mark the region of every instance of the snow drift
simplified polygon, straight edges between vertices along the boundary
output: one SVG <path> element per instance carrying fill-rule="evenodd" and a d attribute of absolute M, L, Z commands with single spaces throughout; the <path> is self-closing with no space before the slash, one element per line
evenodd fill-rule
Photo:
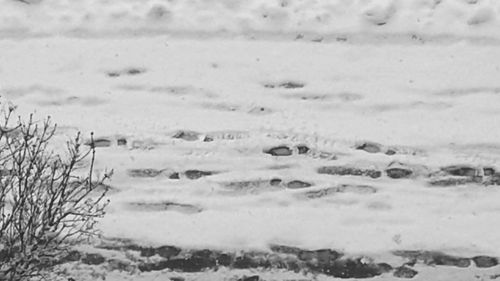
<path fill-rule="evenodd" d="M 349 33 L 420 34 L 498 38 L 500 34 L 500 22 L 498 18 L 500 11 L 500 2 L 493 0 L 410 0 L 406 1 L 386 0 L 321 0 L 315 1 L 293 0 L 217 0 L 128 0 L 124 1 L 94 0 L 1 0 L 0 21 L 0 31 L 6 35 L 35 34 L 39 35 L 62 34 L 86 35 L 91 34 L 121 34 L 166 33 L 251 34 L 313 33 L 318 34 L 338 34 Z"/>

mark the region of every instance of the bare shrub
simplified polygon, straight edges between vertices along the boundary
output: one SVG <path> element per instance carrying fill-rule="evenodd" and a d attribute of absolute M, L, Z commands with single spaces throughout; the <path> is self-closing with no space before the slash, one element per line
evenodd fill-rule
<path fill-rule="evenodd" d="M 13 127 L 9 127 L 15 107 L 3 111 L 3 125 L 0 129 L 0 280 L 25 280 L 31 277 L 40 276 L 51 266 L 55 264 L 74 243 L 80 243 L 98 234 L 95 226 L 97 219 L 103 216 L 105 208 L 108 202 L 105 198 L 107 188 L 103 183 L 111 173 L 95 178 L 93 174 L 95 155 L 95 147 L 92 141 L 89 149 L 82 147 L 80 134 L 66 143 L 66 153 L 63 157 L 50 149 L 50 142 L 54 135 L 56 128 L 51 122 L 49 118 L 42 122 L 35 122 L 32 115 L 26 123 L 19 118 Z"/>

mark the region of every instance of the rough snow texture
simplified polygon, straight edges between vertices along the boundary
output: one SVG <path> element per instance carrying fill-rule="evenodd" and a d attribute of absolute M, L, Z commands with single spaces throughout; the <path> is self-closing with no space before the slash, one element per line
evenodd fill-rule
<path fill-rule="evenodd" d="M 406 1 L 386 0 L 320 0 L 316 1 L 294 0 L 210 0 L 131 0 L 123 1 L 101 0 L 0 0 L 0 31 L 14 36 L 28 33 L 41 34 L 55 34 L 66 33 L 78 35 L 119 34 L 144 34 L 144 32 L 195 33 L 211 33 L 256 35 L 260 33 L 279 34 L 287 33 L 342 34 L 346 33 L 387 34 L 416 34 L 500 38 L 500 2 L 493 0 L 410 0 Z"/>

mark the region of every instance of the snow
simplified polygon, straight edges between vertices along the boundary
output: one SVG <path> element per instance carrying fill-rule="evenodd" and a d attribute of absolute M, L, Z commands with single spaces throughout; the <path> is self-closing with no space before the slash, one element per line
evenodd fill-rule
<path fill-rule="evenodd" d="M 222 0 L 218 1 L 196 0 L 183 1 L 169 0 L 129 0 L 125 1 L 81 0 L 52 0 L 48 1 L 34 0 L 17 1 L 13 0 L 1 0 L 0 31 L 6 35 L 19 36 L 26 34 L 36 35 L 67 34 L 90 36 L 116 34 L 136 34 L 171 32 L 185 35 L 194 33 L 227 34 L 284 34 L 288 33 L 337 34 L 351 33 L 416 34 L 457 36 L 484 37 L 498 39 L 500 3 L 494 0 L 411 0 L 407 1 L 385 0 L 321 0 L 315 1 L 293 0 L 254 0 L 250 1 L 238 0 Z"/>
<path fill-rule="evenodd" d="M 444 189 L 427 187 L 421 180 L 373 180 L 335 177 L 315 174 L 314 167 L 344 163 L 361 163 L 366 166 L 383 168 L 393 159 L 434 168 L 448 164 L 463 164 L 499 166 L 497 142 L 500 131 L 495 129 L 499 119 L 497 86 L 498 62 L 490 58 L 500 56 L 497 47 L 466 44 L 415 46 L 388 45 L 383 48 L 335 43 L 320 45 L 314 43 L 231 40 L 202 41 L 159 36 L 150 38 L 94 39 L 47 38 L 0 42 L 2 67 L 1 75 L 3 92 L 20 107 L 21 112 L 37 111 L 37 116 L 51 115 L 62 128 L 61 133 L 71 135 L 77 128 L 88 134 L 92 129 L 98 137 L 127 136 L 130 149 L 115 146 L 98 150 L 98 167 L 114 168 L 116 172 L 111 185 L 123 191 L 112 195 L 110 209 L 101 226 L 107 236 L 124 236 L 148 243 L 197 247 L 266 249 L 270 243 L 292 244 L 308 248 L 328 247 L 353 252 L 374 252 L 391 249 L 435 248 L 458 249 L 474 252 L 497 252 L 500 246 L 494 221 L 499 220 L 495 210 L 500 194 L 499 189 L 470 186 Z M 221 182 L 270 179 L 274 177 L 314 182 L 318 188 L 348 183 L 372 185 L 380 191 L 375 194 L 339 194 L 326 199 L 304 201 L 294 190 L 228 195 L 221 190 Z M 130 179 L 125 171 L 136 168 L 167 168 L 179 171 L 198 169 L 220 172 L 216 175 L 193 181 L 184 178 L 177 182 L 164 177 L 148 179 Z M 337 161 L 310 158 L 299 155 L 284 159 L 263 154 L 261 150 L 272 145 L 301 143 L 340 155 Z M 127 202 L 158 202 L 169 201 L 200 206 L 204 211 L 196 214 L 172 211 L 131 211 Z M 390 159 L 387 155 L 352 151 L 352 146 L 363 139 L 416 151 L 417 155 L 400 155 Z M 239 140 L 216 140 L 212 143 L 171 139 L 178 129 L 194 130 L 206 134 L 213 132 L 244 133 Z M 265 82 L 302 81 L 306 85 L 301 89 L 264 88 Z M 107 72 L 132 68 L 144 68 L 145 73 L 108 78 Z M 132 149 L 131 140 L 149 140 L 152 150 Z M 271 112 L 260 115 L 251 114 L 254 107 L 268 107 Z M 323 95 L 325 100 L 304 100 L 295 96 Z M 351 100 L 337 97 L 347 93 L 357 98 Z M 266 168 L 279 165 L 291 168 L 278 170 Z M 403 238 L 399 244 L 392 240 L 396 234 Z M 230 103 L 238 110 L 233 111 L 223 108 Z"/>
<path fill-rule="evenodd" d="M 23 2 L 2 0 L 0 15 L 0 92 L 3 100 L 18 104 L 21 116 L 33 111 L 39 119 L 49 114 L 59 124 L 58 137 L 72 136 L 77 130 L 113 140 L 112 147 L 97 148 L 97 169 L 114 168 L 110 206 L 99 227 L 107 237 L 129 238 L 143 244 L 197 248 L 265 250 L 273 243 L 312 249 L 330 248 L 352 253 L 377 253 L 400 249 L 431 249 L 467 256 L 481 254 L 500 256 L 498 187 L 470 183 L 452 187 L 431 187 L 423 177 L 404 179 L 329 176 L 317 173 L 319 166 L 348 165 L 382 170 L 395 160 L 421 171 L 435 171 L 446 165 L 465 164 L 477 167 L 500 167 L 499 92 L 500 51 L 498 47 L 500 2 L 492 0 L 462 1 L 360 1 L 262 1 L 158 1 L 51 0 Z M 347 192 L 310 200 L 303 193 L 341 185 L 370 185 L 376 192 Z M 267 155 L 262 150 L 279 145 L 297 146 L 303 143 L 313 150 L 308 154 L 279 157 Z M 180 180 L 170 179 L 165 173 L 151 178 L 130 177 L 129 170 L 146 168 L 180 173 Z M 354 146 L 367 140 L 398 151 L 394 156 L 355 150 Z M 262 184 L 279 177 L 284 183 L 299 180 L 314 184 L 308 189 L 273 188 Z M 200 132 L 197 141 L 171 138 L 179 129 Z M 192 181 L 181 173 L 193 168 L 215 173 Z M 251 181 L 253 188 L 230 189 L 227 184 Z M 177 202 L 174 208 L 162 210 L 158 203 Z M 117 146 L 116 139 L 126 137 L 127 146 Z M 287 82 L 298 85 L 289 89 L 280 85 Z M 212 142 L 203 142 L 205 135 L 215 138 Z"/>
<path fill-rule="evenodd" d="M 25 39 L 21 45 L 16 41 L 2 40 L 2 87 L 6 98 L 19 98 L 27 103 L 19 109 L 26 111 L 38 110 L 42 115 L 49 114 L 62 125 L 77 127 L 87 132 L 92 130 L 101 135 L 119 134 L 145 136 L 163 135 L 182 128 L 203 132 L 233 130 L 275 130 L 300 134 L 353 141 L 368 140 L 388 145 L 405 145 L 414 146 L 444 144 L 496 143 L 500 136 L 500 131 L 494 129 L 497 123 L 496 104 L 498 100 L 498 62 L 490 58 L 500 55 L 497 46 L 471 46 L 466 44 L 413 46 L 388 45 L 382 48 L 344 44 L 313 44 L 305 42 L 278 42 L 234 40 L 174 40 L 167 37 L 160 37 L 104 40 L 69 39 L 65 38 Z M 307 83 L 303 89 L 269 89 L 262 86 L 269 81 L 278 82 L 290 80 Z M 123 70 L 131 67 L 148 69 L 144 74 L 107 77 L 107 71 Z M 271 112 L 257 115 L 248 112 L 265 106 Z M 305 100 L 301 97 L 324 96 L 324 100 Z M 74 110 L 83 107 L 96 113 L 91 115 L 87 110 Z M 230 106 L 238 107 L 232 112 Z"/>

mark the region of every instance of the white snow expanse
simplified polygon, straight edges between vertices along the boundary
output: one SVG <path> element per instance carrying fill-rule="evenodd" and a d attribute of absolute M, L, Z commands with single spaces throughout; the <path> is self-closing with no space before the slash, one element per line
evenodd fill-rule
<path fill-rule="evenodd" d="M 500 187 L 489 183 L 488 168 L 500 170 L 500 2 L 493 0 L 321 1 L 143 0 L 29 0 L 23 1 L 1 0 L 0 5 L 0 92 L 3 103 L 10 101 L 17 105 L 22 116 L 34 111 L 40 119 L 51 114 L 63 136 L 71 136 L 78 130 L 112 142 L 97 150 L 98 168 L 114 168 L 108 213 L 98 226 L 106 237 L 131 239 L 140 245 L 174 245 L 182 248 L 268 251 L 271 244 L 288 245 L 308 249 L 330 248 L 353 254 L 378 254 L 396 250 L 436 250 L 463 256 L 485 255 L 500 256 Z M 472 182 L 468 173 L 458 185 L 432 184 L 435 180 L 449 178 L 441 168 L 461 164 L 477 171 Z M 345 166 L 381 171 L 381 177 L 329 175 L 318 171 L 327 166 Z M 394 164 L 413 171 L 409 178 L 393 179 L 384 170 Z M 271 156 L 263 151 L 282 145 L 292 148 L 291 156 Z M 380 144 L 379 151 L 357 149 L 365 142 Z M 211 172 L 198 178 L 194 170 Z M 300 145 L 310 148 L 302 154 Z M 151 169 L 146 177 L 142 169 Z"/>

